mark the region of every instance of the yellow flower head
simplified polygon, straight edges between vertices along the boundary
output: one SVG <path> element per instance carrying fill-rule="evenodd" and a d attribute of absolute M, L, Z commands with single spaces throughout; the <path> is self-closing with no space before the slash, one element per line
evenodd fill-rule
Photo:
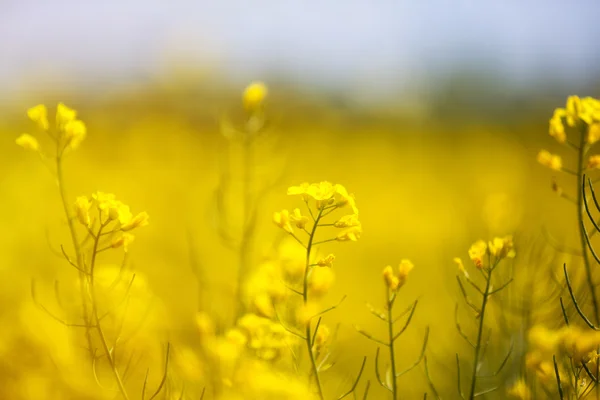
<path fill-rule="evenodd" d="M 359 220 L 358 221 L 358 216 L 357 214 L 353 214 L 351 215 L 347 215 L 342 217 L 337 221 L 334 224 L 335 227 L 340 228 L 346 228 L 350 227 L 361 226 L 361 224 Z"/>
<path fill-rule="evenodd" d="M 59 129 L 63 129 L 66 124 L 76 119 L 77 113 L 75 110 L 68 107 L 61 102 L 57 106 L 56 123 Z"/>
<path fill-rule="evenodd" d="M 596 143 L 600 138 L 600 122 L 598 122 L 591 124 L 588 128 L 587 139 L 587 143 L 591 145 L 592 144 Z"/>
<path fill-rule="evenodd" d="M 336 238 L 336 240 L 341 241 L 357 241 L 360 237 L 362 233 L 362 229 L 361 226 L 355 226 L 346 229 L 338 234 Z"/>
<path fill-rule="evenodd" d="M 554 170 L 560 171 L 562 168 L 562 158 L 558 155 L 554 155 L 546 150 L 541 150 L 538 154 L 537 161 L 544 166 Z"/>
<path fill-rule="evenodd" d="M 566 138 L 562 124 L 563 117 L 569 127 L 577 127 L 580 123 L 588 126 L 588 128 L 594 124 L 600 121 L 600 100 L 588 97 L 582 99 L 577 96 L 569 96 L 566 103 L 566 108 L 556 108 L 553 116 L 550 121 L 550 134 L 556 138 L 559 142 L 563 143 Z M 590 139 L 594 139 L 588 136 L 588 143 L 593 143 Z"/>
<path fill-rule="evenodd" d="M 75 210 L 78 221 L 83 225 L 89 227 L 91 224 L 90 209 L 92 205 L 89 199 L 85 196 L 80 196 L 76 198 L 75 206 Z"/>
<path fill-rule="evenodd" d="M 327 257 L 320 259 L 317 261 L 317 265 L 321 267 L 332 267 L 335 259 L 335 255 L 333 254 L 329 254 Z"/>
<path fill-rule="evenodd" d="M 34 137 L 28 134 L 24 133 L 19 136 L 16 140 L 16 144 L 22 147 L 27 150 L 35 151 L 39 151 L 39 144 L 38 140 Z"/>
<path fill-rule="evenodd" d="M 305 229 L 306 225 L 309 221 L 309 219 L 307 216 L 303 216 L 299 208 L 295 208 L 293 212 L 289 217 L 291 222 L 295 224 L 297 228 L 301 229 Z"/>
<path fill-rule="evenodd" d="M 487 245 L 484 240 L 479 240 L 473 244 L 468 251 L 470 259 L 474 262 L 475 266 L 480 269 L 483 267 L 484 260 L 483 259 L 487 252 Z"/>
<path fill-rule="evenodd" d="M 488 243 L 488 247 L 490 254 L 499 258 L 506 258 L 504 257 L 514 258 L 515 254 L 512 236 L 509 235 L 503 238 L 495 238 Z"/>
<path fill-rule="evenodd" d="M 128 253 L 128 246 L 133 242 L 135 238 L 132 234 L 124 232 L 120 237 L 112 241 L 111 246 L 112 248 L 116 248 L 123 247 L 124 251 Z"/>
<path fill-rule="evenodd" d="M 64 123 L 64 130 L 65 138 L 68 144 L 71 149 L 76 149 L 85 138 L 87 132 L 85 124 L 79 120 L 72 120 Z"/>
<path fill-rule="evenodd" d="M 388 265 L 384 268 L 383 272 L 382 276 L 383 274 L 384 281 L 390 290 L 394 291 L 398 290 L 400 283 L 400 282 L 399 278 L 395 275 L 392 267 Z"/>
<path fill-rule="evenodd" d="M 27 112 L 28 117 L 34 122 L 43 130 L 48 130 L 49 126 L 48 116 L 48 112 L 46 106 L 42 104 L 30 108 Z"/>
<path fill-rule="evenodd" d="M 565 143 L 567 138 L 564 126 L 562 120 L 562 118 L 566 116 L 566 113 L 564 109 L 556 109 L 550 121 L 549 134 L 556 139 L 557 142 L 561 143 Z"/>
<path fill-rule="evenodd" d="M 140 227 L 144 227 L 149 225 L 149 217 L 148 213 L 144 211 L 139 213 L 134 217 L 128 220 L 126 212 L 128 211 L 128 206 L 126 210 L 120 210 L 124 213 L 119 215 L 119 219 L 122 225 L 120 230 L 127 231 Z"/>
<path fill-rule="evenodd" d="M 293 233 L 293 229 L 291 224 L 291 220 L 289 211 L 284 209 L 280 212 L 275 212 L 273 215 L 273 220 L 275 224 L 289 233 Z"/>
<path fill-rule="evenodd" d="M 402 286 L 407 279 L 408 275 L 414 268 L 414 267 L 413 263 L 409 260 L 405 259 L 402 259 L 400 263 L 398 270 L 398 277 Z"/>
<path fill-rule="evenodd" d="M 244 90 L 243 97 L 243 104 L 246 110 L 253 112 L 257 111 L 262 107 L 266 97 L 268 93 L 268 90 L 265 84 L 261 82 L 253 82 Z"/>
<path fill-rule="evenodd" d="M 600 155 L 594 155 L 589 157 L 587 165 L 587 168 L 592 169 L 596 169 L 600 168 Z"/>
<path fill-rule="evenodd" d="M 350 206 L 354 214 L 354 215 L 358 216 L 358 211 L 355 199 L 353 194 L 349 194 L 344 186 L 336 183 L 335 188 L 336 193 L 340 196 L 340 200 L 338 200 L 337 205 L 338 207 L 342 207 L 346 205 Z"/>

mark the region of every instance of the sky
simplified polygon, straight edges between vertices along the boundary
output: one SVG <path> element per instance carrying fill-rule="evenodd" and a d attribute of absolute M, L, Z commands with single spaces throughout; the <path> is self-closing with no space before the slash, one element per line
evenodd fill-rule
<path fill-rule="evenodd" d="M 600 46 L 597 42 L 600 35 L 600 1 L 594 0 L 501 0 L 425 0 L 421 1 L 387 0 L 310 0 L 300 1 L 278 0 L 187 0 L 105 0 L 101 1 L 73 0 L 0 0 L 0 84 L 7 90 L 16 90 L 36 79 L 60 80 L 60 84 L 103 83 L 134 78 L 144 79 L 168 70 L 175 61 L 191 67 L 211 66 L 229 79 L 239 81 L 277 74 L 292 83 L 332 87 L 356 84 L 383 91 L 392 86 L 442 77 L 455 67 L 467 65 L 472 69 L 491 70 L 516 82 L 529 82 L 543 75 L 580 83 L 599 74 Z"/>

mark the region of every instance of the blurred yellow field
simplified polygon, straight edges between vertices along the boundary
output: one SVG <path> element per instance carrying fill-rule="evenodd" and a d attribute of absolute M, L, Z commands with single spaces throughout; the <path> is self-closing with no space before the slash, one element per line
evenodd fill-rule
<path fill-rule="evenodd" d="M 600 164 L 593 158 L 600 122 L 600 106 L 595 99 L 572 97 L 547 127 L 555 109 L 512 116 L 499 123 L 406 115 L 359 107 L 342 108 L 324 99 L 261 83 L 234 91 L 199 82 L 150 84 L 96 98 L 85 93 L 48 93 L 42 98 L 24 98 L 3 104 L 1 159 L 3 198 L 0 220 L 4 221 L 1 288 L 0 399 L 249 399 L 428 398 L 461 399 L 597 398 L 598 311 L 594 307 L 597 258 L 593 250 L 597 210 L 588 185 L 585 199 L 580 190 Z M 571 282 L 567 287 L 562 264 L 566 264 Z"/>

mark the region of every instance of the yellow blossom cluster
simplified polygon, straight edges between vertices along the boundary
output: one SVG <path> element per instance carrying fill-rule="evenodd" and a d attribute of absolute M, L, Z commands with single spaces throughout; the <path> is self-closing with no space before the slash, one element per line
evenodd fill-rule
<path fill-rule="evenodd" d="M 28 117 L 37 125 L 39 130 L 48 134 L 56 144 L 59 154 L 66 149 L 75 150 L 85 138 L 87 133 L 86 126 L 82 121 L 77 119 L 77 112 L 60 102 L 57 107 L 54 127 L 51 129 L 48 117 L 48 110 L 46 106 L 42 104 L 34 106 L 27 111 Z M 16 143 L 20 146 L 28 150 L 35 151 L 39 151 L 40 147 L 38 139 L 34 136 L 25 132 L 16 139 Z"/>
<path fill-rule="evenodd" d="M 485 260 L 486 256 L 490 256 L 495 257 L 494 261 L 497 262 L 505 258 L 514 258 L 516 254 L 514 250 L 514 246 L 512 236 L 509 235 L 504 237 L 497 237 L 487 243 L 483 240 L 476 241 L 468 250 L 469 257 L 477 268 L 480 269 L 484 268 Z M 454 260 L 457 264 L 459 269 L 463 274 L 467 275 L 463 264 L 461 258 L 455 258 Z"/>
<path fill-rule="evenodd" d="M 384 268 L 383 273 L 384 282 L 390 290 L 395 291 L 399 290 L 406 282 L 408 275 L 414 267 L 413 263 L 410 260 L 402 259 L 396 271 L 389 265 Z"/>
<path fill-rule="evenodd" d="M 78 196 L 74 204 L 75 214 L 78 221 L 87 228 L 91 229 L 96 218 L 102 228 L 106 227 L 113 222 L 117 223 L 117 227 L 113 230 L 115 233 L 119 232 L 122 234 L 111 242 L 111 247 L 116 248 L 123 247 L 126 252 L 128 249 L 128 245 L 134 240 L 134 236 L 129 232 L 136 228 L 147 226 L 149 222 L 149 215 L 145 212 L 141 212 L 134 216 L 131 212 L 129 207 L 120 201 L 116 200 L 115 195 L 98 191 L 90 197 L 84 196 Z"/>
<path fill-rule="evenodd" d="M 600 344 L 600 332 L 588 329 L 583 329 L 572 325 L 566 326 L 558 330 L 553 330 L 537 325 L 530 329 L 528 334 L 529 350 L 526 357 L 526 365 L 527 369 L 535 373 L 540 382 L 552 382 L 555 378 L 554 368 L 552 359 L 553 355 L 563 355 L 569 358 L 576 365 L 593 363 L 597 362 L 598 356 L 596 351 Z M 566 377 L 569 373 L 563 372 L 560 377 Z"/>
<path fill-rule="evenodd" d="M 238 322 L 238 326 L 241 332 L 245 334 L 247 347 L 255 352 L 256 356 L 265 361 L 272 361 L 278 359 L 282 353 L 290 344 L 290 336 L 283 326 L 269 319 L 253 314 L 245 314 Z"/>
<path fill-rule="evenodd" d="M 540 150 L 537 157 L 537 161 L 542 165 L 551 169 L 558 171 L 562 170 L 562 158 L 558 155 L 552 154 L 546 150 Z"/>
<path fill-rule="evenodd" d="M 362 233 L 362 227 L 358 217 L 358 210 L 355 199 L 353 194 L 349 194 L 345 187 L 339 184 L 333 184 L 324 180 L 323 182 L 310 184 L 306 183 L 291 187 L 287 190 L 288 195 L 301 195 L 308 206 L 311 214 L 310 217 L 302 214 L 299 208 L 295 208 L 291 214 L 288 210 L 284 210 L 274 213 L 273 220 L 275 224 L 290 234 L 294 235 L 294 227 L 305 231 L 311 217 L 315 223 L 333 210 L 347 206 L 351 208 L 352 214 L 343 216 L 330 225 L 343 230 L 336 235 L 335 240 L 340 241 L 357 241 L 360 237 Z M 314 214 L 309 203 L 311 199 L 315 201 L 315 212 Z"/>
<path fill-rule="evenodd" d="M 581 98 L 577 96 L 569 96 L 567 100 L 565 108 L 557 108 L 550 120 L 549 134 L 553 137 L 560 143 L 565 143 L 567 138 L 565 130 L 565 121 L 567 126 L 572 128 L 583 126 L 587 129 L 587 135 L 586 142 L 591 145 L 600 139 L 600 100 L 589 97 Z"/>

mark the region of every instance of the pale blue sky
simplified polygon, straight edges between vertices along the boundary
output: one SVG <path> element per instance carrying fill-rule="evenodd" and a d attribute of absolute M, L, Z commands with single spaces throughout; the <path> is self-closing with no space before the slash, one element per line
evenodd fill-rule
<path fill-rule="evenodd" d="M 481 0 L 477 1 L 455 0 L 394 1 L 390 0 L 329 0 L 311 1 L 261 0 L 169 1 L 147 0 L 0 0 L 0 85 L 17 90 L 23 81 L 44 72 L 49 76 L 60 75 L 63 83 L 110 82 L 125 77 L 144 77 L 165 69 L 167 55 L 175 55 L 191 64 L 210 60 L 234 81 L 264 76 L 267 71 L 276 71 L 294 83 L 316 83 L 335 86 L 356 83 L 383 89 L 443 75 L 449 67 L 462 63 L 494 69 L 519 81 L 526 82 L 543 73 L 580 83 L 598 72 L 600 63 L 600 1 L 596 0 Z"/>

